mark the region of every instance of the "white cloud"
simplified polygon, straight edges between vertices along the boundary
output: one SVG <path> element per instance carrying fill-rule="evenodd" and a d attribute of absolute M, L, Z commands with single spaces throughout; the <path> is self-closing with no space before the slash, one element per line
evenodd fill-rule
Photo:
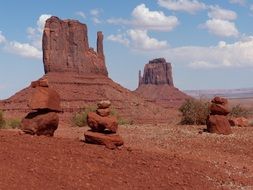
<path fill-rule="evenodd" d="M 183 64 L 195 69 L 204 69 L 227 68 L 249 67 L 253 67 L 253 36 L 248 36 L 250 37 L 245 38 L 233 43 L 227 43 L 223 41 L 219 42 L 216 46 L 205 47 L 197 46 L 187 46 L 175 48 L 170 48 L 162 52 L 159 56 L 163 56 L 169 60 L 174 59 L 171 61 L 177 64 Z"/>
<path fill-rule="evenodd" d="M 3 35 L 1 31 L 0 32 L 0 44 L 2 44 L 6 42 L 6 39 L 4 35 Z"/>
<path fill-rule="evenodd" d="M 27 36 L 29 40 L 29 42 L 24 43 L 18 42 L 14 40 L 8 40 L 0 33 L 0 43 L 2 40 L 2 43 L 5 42 L 3 48 L 4 49 L 9 52 L 20 56 L 28 58 L 41 59 L 42 57 L 42 50 L 41 52 L 42 46 L 42 35 L 44 27 L 46 20 L 52 15 L 46 14 L 42 14 L 38 19 L 35 27 L 28 27 L 27 30 Z"/>
<path fill-rule="evenodd" d="M 155 50 L 164 49 L 168 47 L 168 45 L 166 41 L 158 41 L 157 39 L 149 37 L 146 30 L 132 29 L 131 29 L 127 31 L 127 33 L 129 36 L 131 40 L 131 44 L 135 49 L 147 51 L 145 50 Z"/>
<path fill-rule="evenodd" d="M 150 11 L 149 8 L 146 7 L 145 4 L 141 4 L 134 9 L 132 13 L 133 20 L 132 22 L 135 27 L 139 27 L 144 29 L 157 30 L 166 31 L 170 31 L 176 27 L 179 23 L 177 17 L 173 16 L 166 16 L 163 12 L 159 11 Z"/>
<path fill-rule="evenodd" d="M 83 11 L 79 11 L 75 13 L 77 15 L 84 19 L 86 19 L 86 17 L 85 13 L 81 12 Z"/>
<path fill-rule="evenodd" d="M 132 19 L 130 20 L 123 19 L 119 18 L 115 19 L 108 19 L 107 22 L 111 24 L 117 24 L 130 25 L 138 29 L 147 30 L 166 31 L 170 31 L 174 29 L 179 23 L 177 17 L 173 16 L 166 16 L 163 12 L 159 11 L 151 11 L 144 5 L 146 4 L 139 4 L 132 12 Z"/>
<path fill-rule="evenodd" d="M 91 15 L 95 17 L 98 17 L 100 14 L 101 10 L 97 9 L 92 9 L 90 12 Z"/>
<path fill-rule="evenodd" d="M 6 47 L 7 50 L 12 53 L 22 56 L 22 57 L 31 58 L 41 59 L 42 57 L 42 52 L 33 46 L 27 43 L 21 43 L 14 41 L 13 41 L 9 43 Z"/>
<path fill-rule="evenodd" d="M 210 6 L 210 11 L 208 12 L 208 16 L 213 19 L 228 20 L 234 20 L 238 17 L 237 16 L 236 12 L 229 10 L 220 8 L 219 6 Z"/>
<path fill-rule="evenodd" d="M 130 42 L 129 41 L 124 34 L 119 34 L 115 35 L 110 35 L 107 37 L 107 41 L 108 40 L 112 41 L 117 42 L 126 46 L 128 46 Z"/>
<path fill-rule="evenodd" d="M 193 14 L 197 12 L 198 11 L 202 10 L 206 8 L 206 5 L 200 1 L 196 0 L 158 0 L 158 4 L 163 7 L 167 8 L 167 9 L 175 11 L 180 11 L 187 12 Z"/>
<path fill-rule="evenodd" d="M 99 24 L 103 22 L 98 18 L 94 17 L 93 19 L 92 17 L 92 20 L 94 24 Z"/>
<path fill-rule="evenodd" d="M 207 28 L 209 32 L 218 36 L 225 37 L 235 37 L 239 35 L 239 33 L 234 23 L 226 20 L 216 19 L 210 19 L 209 21 L 208 19 L 204 25 L 204 28 Z"/>
<path fill-rule="evenodd" d="M 246 1 L 244 0 L 229 0 L 230 3 L 236 4 L 245 5 Z"/>

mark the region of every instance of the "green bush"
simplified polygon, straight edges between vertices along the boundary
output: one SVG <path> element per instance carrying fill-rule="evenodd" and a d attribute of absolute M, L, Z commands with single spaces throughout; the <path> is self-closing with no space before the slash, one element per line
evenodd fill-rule
<path fill-rule="evenodd" d="M 239 104 L 234 106 L 233 106 L 229 115 L 229 116 L 234 117 L 246 117 L 246 118 L 251 114 L 250 110 L 247 109 L 243 107 Z"/>
<path fill-rule="evenodd" d="M 92 106 L 90 106 L 77 113 L 75 113 L 72 119 L 73 124 L 78 127 L 82 127 L 87 125 L 87 114 L 90 112 L 95 112 L 96 110 L 96 108 Z"/>
<path fill-rule="evenodd" d="M 6 121 L 5 123 L 4 115 L 3 111 L 0 110 L 0 128 L 5 128 L 5 127 Z"/>
<path fill-rule="evenodd" d="M 7 120 L 7 124 L 8 128 L 13 128 L 11 129 L 19 128 L 21 121 L 20 119 L 14 118 L 12 119 Z"/>
<path fill-rule="evenodd" d="M 179 110 L 182 114 L 182 118 L 180 123 L 186 125 L 202 125 L 206 123 L 206 120 L 209 113 L 209 103 L 202 100 L 191 99 L 187 99 L 182 105 L 179 109 Z"/>

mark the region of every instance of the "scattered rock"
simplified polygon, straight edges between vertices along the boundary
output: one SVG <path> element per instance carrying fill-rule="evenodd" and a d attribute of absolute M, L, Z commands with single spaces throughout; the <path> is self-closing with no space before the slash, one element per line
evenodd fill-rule
<path fill-rule="evenodd" d="M 229 122 L 231 126 L 245 127 L 249 127 L 249 123 L 248 119 L 247 119 L 243 117 L 238 117 L 240 118 L 233 118 L 229 119 Z"/>
<path fill-rule="evenodd" d="M 108 148 L 111 149 L 113 149 L 124 144 L 123 139 L 117 134 L 105 134 L 97 132 L 92 131 L 88 131 L 84 133 L 85 138 L 85 142 L 93 144 L 104 145 Z"/>

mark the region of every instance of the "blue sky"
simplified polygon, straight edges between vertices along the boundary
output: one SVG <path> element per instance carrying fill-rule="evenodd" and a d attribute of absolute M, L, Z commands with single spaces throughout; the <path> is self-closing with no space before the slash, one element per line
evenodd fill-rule
<path fill-rule="evenodd" d="M 0 8 L 0 99 L 6 98 L 23 88 L 29 85 L 32 80 L 36 80 L 43 75 L 43 71 L 41 47 L 41 36 L 45 20 L 52 14 L 62 19 L 75 19 L 87 24 L 89 31 L 89 42 L 91 47 L 95 47 L 96 32 L 100 30 L 104 33 L 105 38 L 104 42 L 107 66 L 110 78 L 127 88 L 132 90 L 136 88 L 138 83 L 138 70 L 143 69 L 144 65 L 151 59 L 159 57 L 165 57 L 167 61 L 172 63 L 174 82 L 179 89 L 208 89 L 241 88 L 253 87 L 252 81 L 253 65 L 253 0 L 151 0 L 147 1 L 135 0 L 88 0 L 53 0 L 28 0 L 24 1 L 16 0 L 8 0 Z"/>

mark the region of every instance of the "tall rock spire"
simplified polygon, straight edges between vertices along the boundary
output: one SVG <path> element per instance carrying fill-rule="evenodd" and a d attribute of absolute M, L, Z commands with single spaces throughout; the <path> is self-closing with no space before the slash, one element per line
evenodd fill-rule
<path fill-rule="evenodd" d="M 98 32 L 98 40 L 97 44 L 98 48 L 98 52 L 96 52 L 91 48 L 89 47 L 87 26 L 75 20 L 62 20 L 57 17 L 53 16 L 47 20 L 45 26 L 43 34 L 43 43 L 42 47 L 43 51 L 43 57 L 44 67 L 45 73 L 52 72 L 74 72 L 88 74 L 97 74 L 108 75 L 103 52 L 103 36 L 102 32 Z"/>

